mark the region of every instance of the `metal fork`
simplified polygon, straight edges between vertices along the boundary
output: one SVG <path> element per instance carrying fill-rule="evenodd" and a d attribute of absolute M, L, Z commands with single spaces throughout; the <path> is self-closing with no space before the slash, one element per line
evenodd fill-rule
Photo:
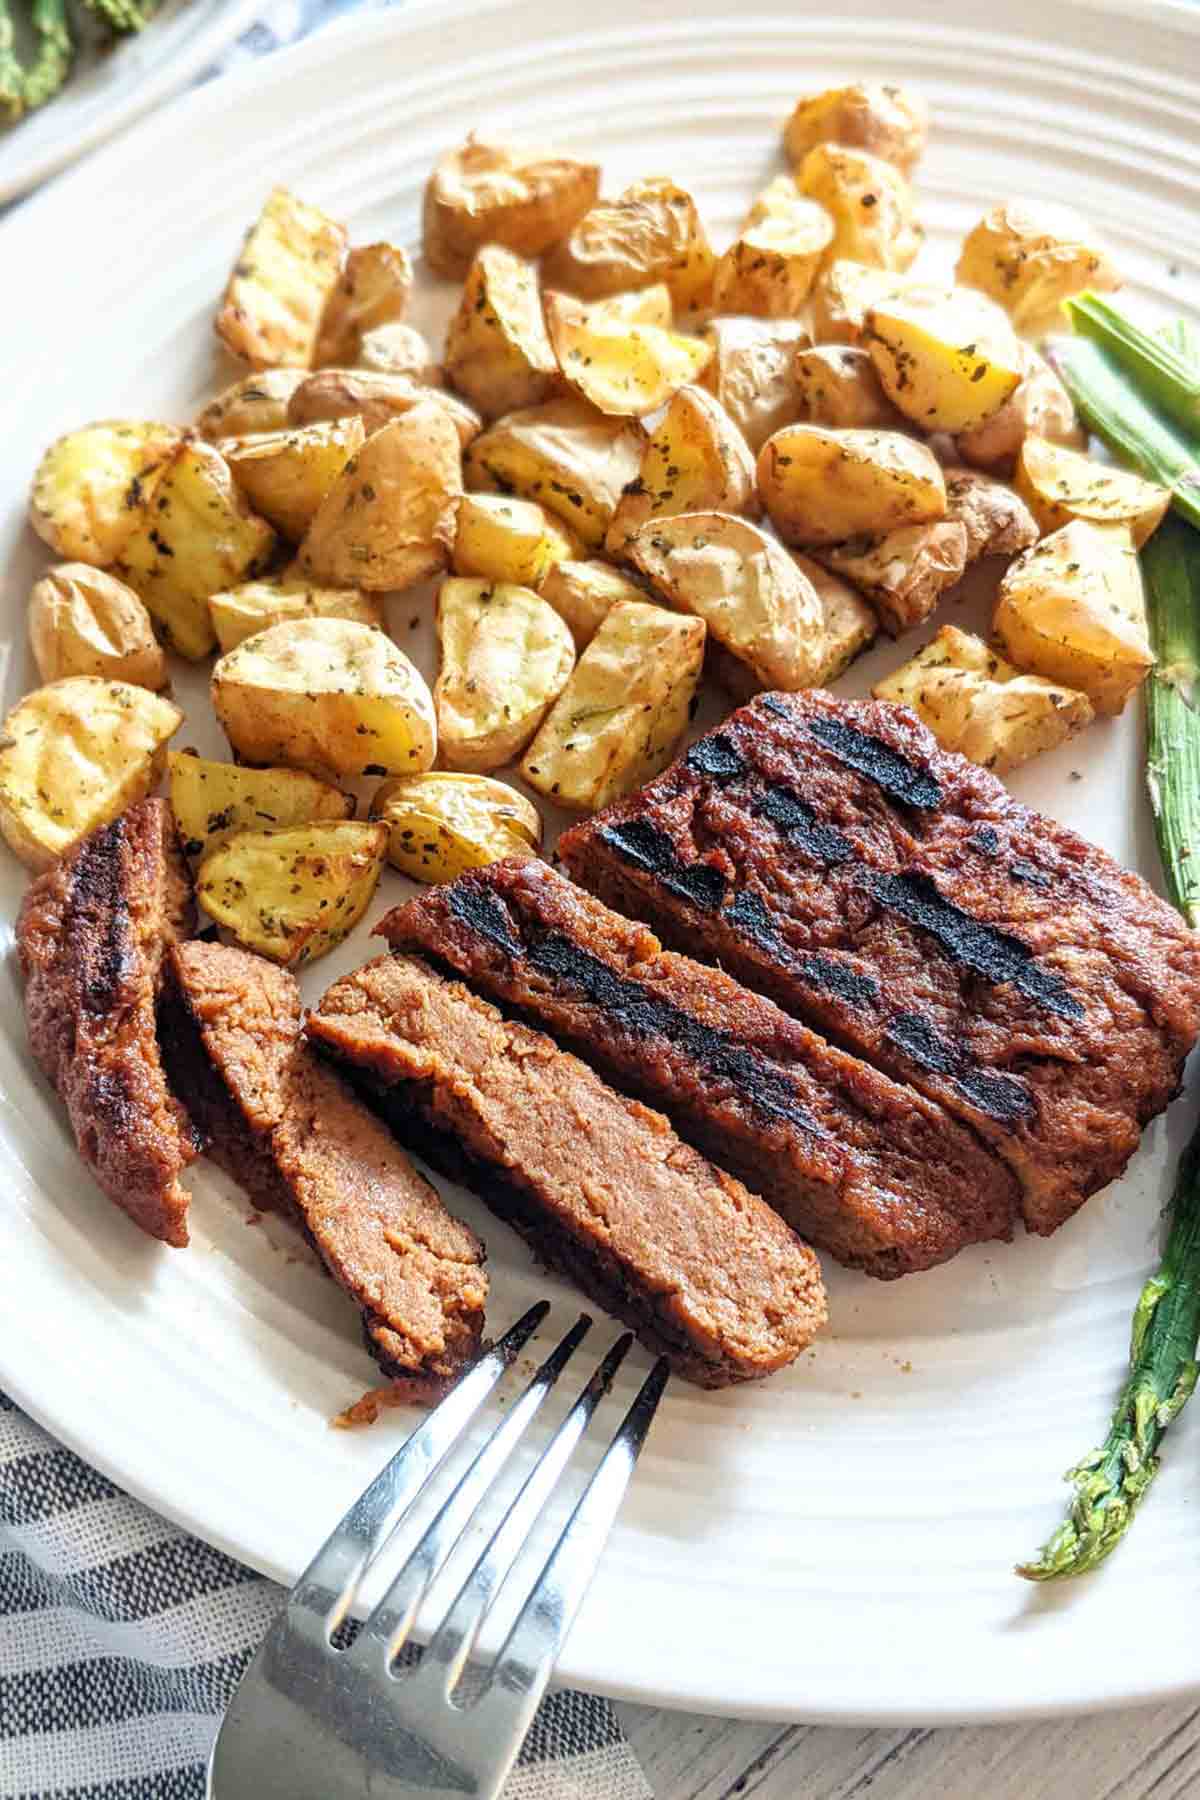
<path fill-rule="evenodd" d="M 529 1310 L 433 1410 L 353 1505 L 296 1584 L 243 1677 L 216 1740 L 209 1770 L 209 1800 L 495 1800 L 512 1766 L 595 1570 L 667 1380 L 667 1364 L 660 1358 L 636 1396 L 527 1596 L 478 1695 L 466 1703 L 454 1695 L 483 1624 L 526 1540 L 633 1342 L 630 1333 L 620 1337 L 600 1363 L 509 1506 L 440 1623 L 415 1670 L 393 1668 L 424 1599 L 484 1497 L 589 1329 L 592 1320 L 581 1314 L 480 1449 L 347 1649 L 335 1648 L 333 1634 L 350 1613 L 360 1583 L 485 1400 L 550 1309 L 545 1301 Z"/>

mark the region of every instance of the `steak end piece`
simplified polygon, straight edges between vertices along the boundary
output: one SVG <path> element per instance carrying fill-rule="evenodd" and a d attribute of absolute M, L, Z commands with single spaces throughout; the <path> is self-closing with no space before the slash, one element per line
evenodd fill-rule
<path fill-rule="evenodd" d="M 383 956 L 333 986 L 307 1023 L 311 1041 L 355 1070 L 398 1135 L 455 1178 L 467 1180 L 496 1213 L 526 1237 L 537 1256 L 563 1271 L 687 1379 L 709 1388 L 764 1376 L 794 1360 L 826 1318 L 817 1259 L 763 1201 L 679 1140 L 664 1117 L 608 1088 L 592 1070 L 540 1033 L 502 1018 L 496 1009 L 414 957 Z"/>
<path fill-rule="evenodd" d="M 66 1106 L 79 1151 L 105 1193 L 147 1234 L 177 1248 L 188 1244 L 188 1196 L 178 1177 L 201 1148 L 186 1114 L 167 1086 L 156 1034 L 156 1004 L 166 953 L 195 928 L 191 881 L 166 801 L 148 798 L 91 834 L 69 855 L 38 876 L 26 891 L 16 927 L 29 1039 L 35 1058 Z"/>
<path fill-rule="evenodd" d="M 301 1007 L 297 985 L 289 973 L 245 951 L 197 941 L 177 946 L 170 958 L 162 1011 L 164 1054 L 173 1079 L 208 1137 L 209 1155 L 241 1185 L 256 1206 L 282 1213 L 297 1222 L 330 1273 L 361 1309 L 366 1346 L 387 1375 L 421 1400 L 436 1398 L 479 1353 L 487 1287 L 482 1248 L 470 1229 L 452 1217 L 388 1132 L 336 1074 L 309 1051 L 300 1035 Z"/>
<path fill-rule="evenodd" d="M 384 917 L 377 929 L 396 949 L 426 955 L 514 1014 L 544 1028 L 618 1087 L 666 1112 L 682 1135 L 761 1194 L 796 1231 L 846 1264 L 886 1279 L 944 1262 L 969 1243 L 1010 1237 L 1018 1208 L 1018 1186 L 1006 1166 L 944 1109 L 840 1050 L 722 972 L 663 949 L 648 928 L 628 921 L 537 858 L 494 863 L 427 890 Z"/>

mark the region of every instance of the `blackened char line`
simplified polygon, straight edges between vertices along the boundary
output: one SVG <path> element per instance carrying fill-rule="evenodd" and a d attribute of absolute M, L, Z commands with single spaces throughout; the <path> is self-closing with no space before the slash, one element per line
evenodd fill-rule
<path fill-rule="evenodd" d="M 984 1070 L 960 1055 L 918 1014 L 900 1012 L 892 1015 L 888 1021 L 885 1034 L 889 1041 L 922 1070 L 949 1078 L 968 1101 L 997 1122 L 1011 1125 L 1031 1116 L 1034 1110 L 1033 1100 L 1024 1082 L 1012 1075 Z"/>
<path fill-rule="evenodd" d="M 919 767 L 881 740 L 844 721 L 817 716 L 806 720 L 807 730 L 839 761 L 871 780 L 890 798 L 915 809 L 934 810 L 941 804 L 942 787 L 928 771 Z"/>

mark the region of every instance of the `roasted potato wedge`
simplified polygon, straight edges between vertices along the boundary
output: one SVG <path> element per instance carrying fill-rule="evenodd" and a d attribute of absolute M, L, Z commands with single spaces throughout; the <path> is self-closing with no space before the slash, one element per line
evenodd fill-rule
<path fill-rule="evenodd" d="M 221 441 L 218 446 L 247 502 L 293 544 L 302 539 L 318 508 L 351 457 L 361 449 L 366 436 L 361 418 L 350 418 Z"/>
<path fill-rule="evenodd" d="M 637 417 L 664 404 L 684 384 L 697 378 L 711 358 L 711 348 L 700 339 L 649 325 L 631 323 L 593 314 L 590 308 L 570 295 L 548 293 L 545 297 L 545 314 L 550 340 L 565 382 L 582 398 L 607 415 Z"/>
<path fill-rule="evenodd" d="M 930 119 L 926 103 L 911 91 L 890 84 L 860 83 L 800 98 L 784 129 L 784 147 L 792 164 L 799 166 L 814 147 L 830 142 L 863 150 L 891 163 L 909 177 L 924 151 Z"/>
<path fill-rule="evenodd" d="M 183 442 L 156 487 L 153 507 L 125 542 L 116 570 L 141 598 L 155 620 L 160 637 L 183 656 L 196 661 L 209 653 L 215 641 L 208 605 L 209 596 L 254 576 L 270 559 L 277 539 L 269 524 L 251 510 L 235 484 L 227 463 L 214 447 L 198 440 Z"/>
<path fill-rule="evenodd" d="M 755 456 L 772 433 L 798 418 L 798 392 L 793 366 L 796 353 L 811 340 L 805 326 L 794 320 L 763 320 L 745 316 L 713 318 L 701 334 L 713 347 L 713 359 L 700 378 L 741 433 Z"/>
<path fill-rule="evenodd" d="M 864 533 L 878 534 L 940 518 L 946 511 L 945 486 L 940 466 L 929 448 L 904 434 L 883 431 L 837 430 L 822 426 L 802 424 L 783 428 L 767 442 L 758 459 L 759 490 L 775 528 L 787 544 L 809 545 L 837 543 Z"/>
<path fill-rule="evenodd" d="M 855 659 L 869 648 L 879 634 L 876 613 L 855 588 L 812 559 L 798 552 L 792 552 L 793 560 L 812 585 L 821 608 L 822 626 L 820 658 L 813 685 L 827 687 L 845 671 Z"/>
<path fill-rule="evenodd" d="M 440 157 L 425 189 L 423 228 L 423 254 L 431 269 L 440 276 L 463 279 L 477 250 L 485 244 L 498 244 L 526 257 L 537 257 L 567 235 L 593 204 L 599 191 L 599 166 L 552 150 L 483 141 L 472 134 L 461 147 Z"/>
<path fill-rule="evenodd" d="M 513 413 L 495 423 L 469 446 L 463 462 L 467 487 L 509 493 L 536 501 L 564 519 L 590 549 L 600 547 L 624 487 L 638 475 L 646 435 L 638 424 L 625 418 L 607 417 L 573 395 Z"/>
<path fill-rule="evenodd" d="M 1015 199 L 993 207 L 965 238 L 956 270 L 957 282 L 982 291 L 1007 311 L 1017 332 L 1034 338 L 1061 323 L 1061 303 L 1087 289 L 1110 292 L 1122 287 L 1122 276 L 1085 221 L 1070 209 L 1045 202 Z"/>
<path fill-rule="evenodd" d="M 1118 715 L 1153 665 L 1138 556 L 1127 528 L 1075 520 L 1048 536 L 1012 564 L 1002 579 L 992 628 L 1002 651 L 1019 667 L 1085 693 L 1097 714 Z"/>
<path fill-rule="evenodd" d="M 672 758 L 689 721 L 703 665 L 706 630 L 702 621 L 641 602 L 620 602 L 610 610 L 578 662 L 573 675 L 522 759 L 519 772 L 534 789 L 571 811 L 594 811 L 628 794 L 660 772 Z"/>
<path fill-rule="evenodd" d="M 348 238 L 343 226 L 281 186 L 272 191 L 249 232 L 229 278 L 216 320 L 216 332 L 231 352 L 258 369 L 286 366 L 306 368 L 313 366 L 326 307 L 340 280 Z"/>
<path fill-rule="evenodd" d="M 1028 506 L 1011 487 L 995 478 L 963 467 L 945 465 L 944 474 L 947 496 L 947 517 L 961 522 L 967 532 L 966 559 L 968 564 L 983 556 L 998 555 L 1013 556 L 1030 547 L 1040 535 L 1037 523 Z"/>
<path fill-rule="evenodd" d="M 249 637 L 273 625 L 298 618 L 325 617 L 348 619 L 379 629 L 386 627 L 381 601 L 354 588 L 323 588 L 299 579 L 282 577 L 244 584 L 209 597 L 209 610 L 220 651 L 229 652 Z"/>
<path fill-rule="evenodd" d="M 289 423 L 294 427 L 358 416 L 368 437 L 422 405 L 437 405 L 454 425 L 460 445 L 465 448 L 481 431 L 483 422 L 478 413 L 461 399 L 439 387 L 425 386 L 408 376 L 361 369 L 349 370 L 326 369 L 315 373 L 304 380 L 289 402 Z"/>
<path fill-rule="evenodd" d="M 304 369 L 276 367 L 245 376 L 225 390 L 199 414 L 194 428 L 197 435 L 216 445 L 224 438 L 280 431 L 289 424 L 288 406 L 292 396 L 305 377 Z"/>
<path fill-rule="evenodd" d="M 886 394 L 903 414 L 924 431 L 968 432 L 996 413 L 1013 394 L 1025 372 L 1020 345 L 1004 313 L 985 297 L 969 289 L 911 289 L 903 295 L 873 304 L 864 321 L 864 338 Z"/>
<path fill-rule="evenodd" d="M 148 612 L 137 594 L 113 576 L 86 563 L 65 563 L 53 568 L 33 586 L 28 611 L 28 627 L 31 646 L 43 683 L 74 676 L 98 676 L 158 691 L 168 684 L 166 659 L 153 631 Z"/>
<path fill-rule="evenodd" d="M 32 869 L 44 869 L 88 834 L 151 792 L 161 779 L 167 743 L 184 719 L 172 703 L 140 686 L 93 676 L 77 676 L 55 681 L 26 695 L 7 715 L 0 738 L 0 831 L 17 856 Z"/>
<path fill-rule="evenodd" d="M 445 349 L 445 371 L 454 386 L 488 419 L 548 400 L 559 386 L 558 363 L 548 335 L 535 265 L 500 245 L 485 245 L 472 262 L 457 311 L 448 328 Z"/>
<path fill-rule="evenodd" d="M 464 494 L 459 504 L 452 564 L 455 575 L 536 588 L 554 563 L 570 557 L 574 547 L 560 523 L 536 503 L 497 494 Z"/>
<path fill-rule="evenodd" d="M 168 796 L 186 854 L 202 858 L 237 830 L 256 830 L 352 818 L 356 807 L 353 797 L 307 773 L 289 768 L 254 768 L 210 760 L 185 752 L 168 752 Z"/>
<path fill-rule="evenodd" d="M 639 529 L 628 543 L 629 558 L 676 610 L 704 619 L 709 641 L 746 665 L 758 687 L 791 691 L 814 684 L 822 661 L 823 610 L 811 584 L 784 547 L 746 520 L 712 510 L 655 520 Z"/>
<path fill-rule="evenodd" d="M 527 587 L 452 577 L 440 586 L 437 609 L 439 672 L 434 689 L 440 760 L 451 769 L 486 773 L 516 760 L 565 686 L 575 663 L 573 640 L 566 624 L 548 603 Z"/>
<path fill-rule="evenodd" d="M 826 209 L 814 201 L 798 196 L 792 207 L 772 213 L 745 226 L 733 244 L 720 257 L 713 276 L 712 304 L 721 312 L 773 318 L 794 318 L 800 314 L 834 234 L 834 223 Z"/>
<path fill-rule="evenodd" d="M 1019 346 L 1022 375 L 1020 383 L 998 412 L 978 426 L 958 437 L 956 447 L 963 461 L 994 474 L 1012 476 L 1024 437 L 1034 435 L 1071 448 L 1086 449 L 1088 435 L 1080 424 L 1065 386 L 1044 359 L 1026 343 Z"/>
<path fill-rule="evenodd" d="M 978 638 L 951 626 L 942 626 L 936 637 L 908 662 L 873 688 L 875 698 L 910 707 L 945 748 L 1001 774 L 1066 741 L 1094 718 L 1092 705 L 1084 694 L 1020 671 Z"/>
<path fill-rule="evenodd" d="M 358 361 L 364 335 L 375 328 L 392 324 L 403 319 L 412 290 L 413 273 L 410 260 L 404 248 L 382 241 L 351 249 L 325 307 L 314 359 L 317 364 L 347 365 Z"/>
<path fill-rule="evenodd" d="M 903 527 L 879 536 L 856 538 L 815 552 L 833 572 L 851 582 L 873 605 L 884 630 L 895 637 L 923 622 L 933 612 L 947 590 L 961 578 L 967 563 L 967 530 L 959 520 L 945 519 L 922 525 Z"/>
<path fill-rule="evenodd" d="M 645 601 L 645 592 L 624 574 L 603 560 L 568 559 L 555 564 L 544 577 L 539 589 L 542 598 L 550 604 L 570 629 L 578 652 L 585 648 L 612 607 L 622 601 Z"/>
<path fill-rule="evenodd" d="M 381 785 L 372 802 L 370 815 L 386 824 L 389 832 L 388 859 L 403 875 L 429 884 L 450 881 L 469 870 L 515 855 L 536 855 L 542 840 L 542 822 L 537 809 L 528 799 L 504 783 L 482 775 L 432 771 L 425 775 L 391 780 Z"/>
<path fill-rule="evenodd" d="M 372 329 L 363 333 L 355 363 L 358 368 L 380 373 L 405 375 L 418 384 L 439 388 L 444 385 L 444 371 L 426 338 L 408 323 L 392 322 Z"/>
<path fill-rule="evenodd" d="M 689 311 L 709 304 L 716 260 L 692 196 L 669 179 L 656 177 L 634 183 L 615 201 L 595 204 L 545 258 L 542 274 L 547 287 L 564 290 L 585 300 L 597 300 L 664 282 L 678 311 Z"/>
<path fill-rule="evenodd" d="M 674 310 L 670 291 L 664 282 L 660 282 L 644 288 L 615 294 L 605 299 L 590 303 L 593 319 L 616 323 L 653 325 L 669 331 L 673 326 Z"/>
<path fill-rule="evenodd" d="M 146 421 L 101 421 L 58 438 L 41 458 L 31 487 L 29 519 L 38 536 L 62 558 L 106 567 L 117 559 L 130 535 L 144 519 L 146 507 L 183 437 L 175 427 Z"/>
<path fill-rule="evenodd" d="M 1124 525 L 1130 529 L 1135 547 L 1140 548 L 1159 526 L 1171 502 L 1170 490 L 1129 472 L 1033 435 L 1024 438 L 1017 464 L 1014 485 L 1044 534 L 1054 532 L 1073 519 L 1085 519 L 1095 524 Z"/>
<path fill-rule="evenodd" d="M 324 779 L 423 772 L 432 766 L 438 745 L 432 695 L 416 668 L 385 633 L 356 621 L 327 617 L 289 620 L 260 632 L 217 660 L 212 677 L 212 696 L 215 712 L 239 757 L 248 763 L 302 768 Z"/>
<path fill-rule="evenodd" d="M 793 366 L 799 409 L 792 415 L 797 421 L 846 429 L 907 430 L 908 422 L 885 395 L 868 352 L 853 346 L 834 344 L 797 349 Z"/>
<path fill-rule="evenodd" d="M 840 344 L 855 346 L 862 342 L 866 315 L 871 308 L 904 294 L 918 285 L 913 280 L 844 258 L 837 258 L 824 267 L 814 283 L 809 299 L 809 319 L 813 341 L 819 345 Z"/>
<path fill-rule="evenodd" d="M 827 142 L 818 144 L 806 154 L 796 176 L 803 193 L 827 213 L 834 228 L 824 253 L 825 265 L 847 258 L 880 270 L 903 272 L 911 266 L 921 247 L 924 235 L 915 218 L 912 191 L 905 176 L 891 163 L 865 151 Z"/>
<path fill-rule="evenodd" d="M 454 541 L 456 510 L 463 489 L 459 438 L 446 411 L 430 399 L 373 433 L 336 479 L 313 518 L 298 554 L 298 572 L 318 582 L 335 586 L 355 586 L 372 591 L 405 589 L 445 568 Z"/>
<path fill-rule="evenodd" d="M 609 555 L 624 557 L 629 536 L 649 521 L 691 512 L 750 513 L 757 516 L 761 509 L 756 486 L 755 461 L 739 431 L 711 394 L 696 386 L 684 386 L 675 394 L 647 443 L 637 477 L 621 497 L 605 538 Z"/>
<path fill-rule="evenodd" d="M 388 831 L 383 823 L 341 820 L 257 830 L 236 830 L 206 857 L 197 873 L 196 896 L 204 911 L 249 950 L 293 968 L 315 961 L 342 942 L 370 905 L 386 858 Z"/>

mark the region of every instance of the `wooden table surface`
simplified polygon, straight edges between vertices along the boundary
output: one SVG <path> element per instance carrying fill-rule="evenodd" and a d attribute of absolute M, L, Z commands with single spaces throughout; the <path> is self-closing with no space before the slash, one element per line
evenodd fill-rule
<path fill-rule="evenodd" d="M 618 1709 L 657 1800 L 843 1800 L 1027 1800 L 1171 1800 L 1200 1793 L 1200 1704 L 1176 1704 L 1024 1726 L 884 1730 L 754 1724 L 627 1706 Z"/>

